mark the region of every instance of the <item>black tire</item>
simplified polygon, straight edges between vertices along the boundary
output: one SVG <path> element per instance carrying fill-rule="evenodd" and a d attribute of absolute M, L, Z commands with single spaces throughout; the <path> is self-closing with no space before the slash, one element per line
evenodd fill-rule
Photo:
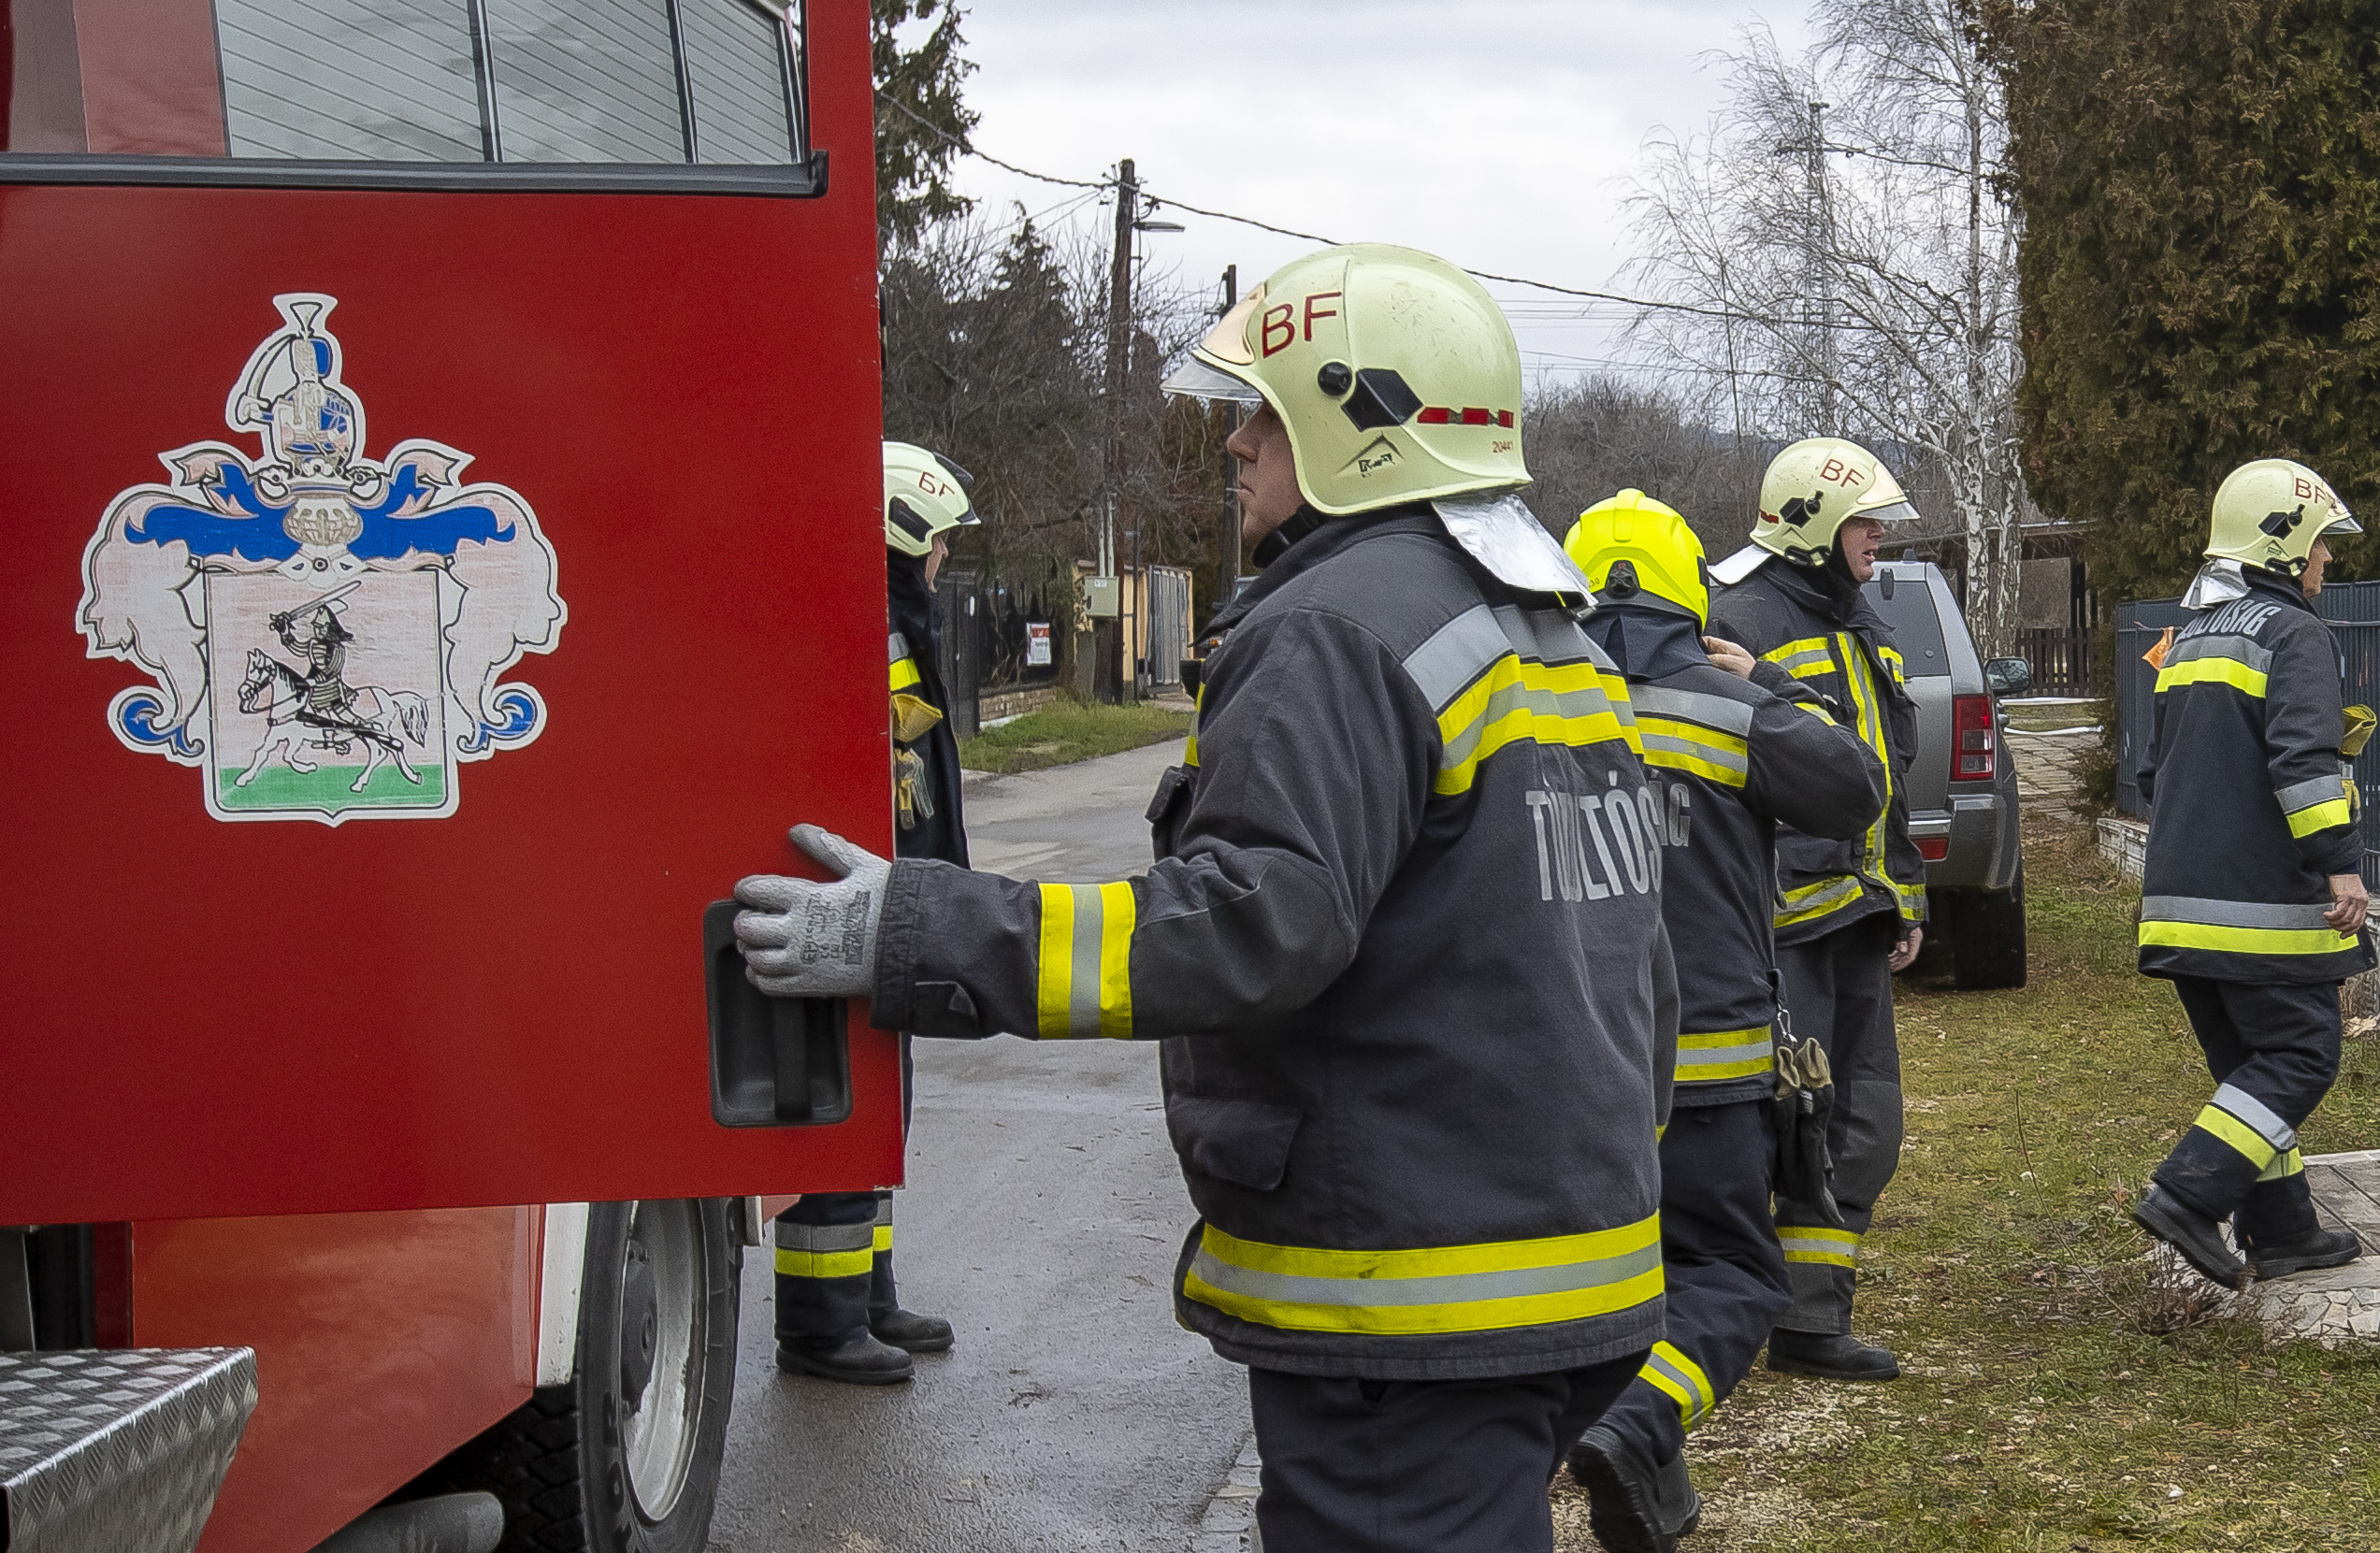
<path fill-rule="evenodd" d="M 2027 980 L 2026 928 L 2023 873 L 2021 864 L 2014 883 L 2007 892 L 1974 892 L 1962 894 L 1952 933 L 1954 986 L 1962 991 L 2023 987 Z"/>
<path fill-rule="evenodd" d="M 498 1553 L 700 1553 L 707 1542 L 732 1399 L 742 1260 L 738 1200 L 686 1200 L 597 1204 L 590 1208 L 575 1375 L 570 1383 L 538 1389 L 529 1402 L 442 1460 L 396 1498 L 484 1488 L 503 1503 L 507 1526 Z M 677 1398 L 672 1426 L 642 1417 L 643 1402 Z M 683 1322 L 663 1319 L 661 1289 L 685 1294 Z M 656 1345 L 684 1350 L 683 1366 L 654 1356 Z"/>

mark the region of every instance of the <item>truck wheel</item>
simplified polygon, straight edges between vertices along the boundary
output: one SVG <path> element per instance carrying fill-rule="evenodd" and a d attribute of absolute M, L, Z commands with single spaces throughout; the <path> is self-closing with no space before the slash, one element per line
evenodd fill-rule
<path fill-rule="evenodd" d="M 2022 865 L 2014 881 L 2007 892 L 1977 892 L 1963 894 L 1952 933 L 1955 985 L 1960 991 L 2023 987 L 2027 981 L 2026 926 Z"/>
<path fill-rule="evenodd" d="M 500 1553 L 700 1553 L 707 1542 L 732 1397 L 742 1259 L 735 1200 L 680 1200 L 595 1204 L 589 1213 L 576 1372 L 570 1383 L 538 1389 L 527 1402 L 413 1482 L 399 1498 L 480 1488 L 497 1495 L 507 1514 Z"/>

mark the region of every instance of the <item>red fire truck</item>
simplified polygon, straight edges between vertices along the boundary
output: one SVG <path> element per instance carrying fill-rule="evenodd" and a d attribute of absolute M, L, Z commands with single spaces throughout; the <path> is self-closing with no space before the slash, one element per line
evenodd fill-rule
<path fill-rule="evenodd" d="M 899 1057 L 859 1007 L 769 1001 L 742 981 L 718 902 L 740 874 L 798 867 L 783 827 L 800 814 L 889 850 L 869 7 L 854 0 L 0 0 L 0 699 L 16 755 L 0 772 L 12 853 L 0 967 L 0 1547 L 276 1553 L 347 1546 L 486 1549 L 494 1494 L 509 1547 L 683 1550 L 703 1546 L 732 1387 L 740 1265 L 777 1192 L 874 1188 L 900 1176 Z"/>

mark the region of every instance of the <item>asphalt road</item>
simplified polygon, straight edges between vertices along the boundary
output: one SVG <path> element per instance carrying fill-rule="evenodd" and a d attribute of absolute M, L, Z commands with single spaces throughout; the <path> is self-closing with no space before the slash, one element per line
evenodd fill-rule
<path fill-rule="evenodd" d="M 896 1256 L 904 1303 L 955 1321 L 959 1343 L 949 1355 L 920 1358 L 916 1380 L 902 1388 L 862 1388 L 779 1374 L 772 1363 L 771 1274 L 765 1254 L 748 1257 L 736 1402 L 711 1547 L 720 1553 L 819 1549 L 833 1553 L 1003 1553 L 1031 1549 L 1162 1549 L 1176 1553 L 1238 1546 L 1249 1492 L 1248 1415 L 1243 1374 L 1175 1324 L 1167 1290 L 1176 1252 L 1192 1216 L 1165 1136 L 1153 1045 L 1115 1043 L 1033 1043 L 1002 1037 L 981 1043 L 919 1042 L 909 1187 L 896 1199 Z M 970 781 L 965 798 L 975 866 L 1025 876 L 1082 882 L 1125 876 L 1149 862 L 1145 809 L 1159 774 L 1180 755 L 1170 744 L 1049 771 Z"/>

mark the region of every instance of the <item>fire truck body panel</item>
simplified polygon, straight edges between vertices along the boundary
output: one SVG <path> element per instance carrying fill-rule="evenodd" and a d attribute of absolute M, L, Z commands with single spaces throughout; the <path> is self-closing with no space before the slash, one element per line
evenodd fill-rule
<path fill-rule="evenodd" d="M 877 1186 L 900 1176 L 896 1043 L 851 1023 L 851 1120 L 818 1128 L 719 1128 L 706 1080 L 702 912 L 742 873 L 800 867 L 783 828 L 798 812 L 888 851 L 873 225 L 864 70 L 817 68 L 812 122 L 852 176 L 819 197 L 248 188 L 0 184 L 0 505 L 12 535 L 0 677 L 24 754 L 0 772 L 0 806 L 18 820 L 20 880 L 0 972 L 12 1009 L 11 1083 L 0 1091 L 0 1224 L 241 1215 Z M 330 455 L 328 516 L 308 528 L 303 445 L 272 432 L 310 352 L 349 440 Z M 239 674 L 246 669 L 358 697 L 302 726 Z M 368 689 L 423 697 L 425 726 L 352 734 Z M 867 48 L 863 10 L 820 7 L 815 56 Z M 313 600 L 325 596 L 350 668 L 309 667 Z M 365 766 L 369 803 L 322 784 L 375 755 L 377 741 L 424 782 Z M 535 542 L 550 554 L 484 583 L 466 563 Z M 171 601 L 157 576 L 180 542 L 192 557 Z"/>

